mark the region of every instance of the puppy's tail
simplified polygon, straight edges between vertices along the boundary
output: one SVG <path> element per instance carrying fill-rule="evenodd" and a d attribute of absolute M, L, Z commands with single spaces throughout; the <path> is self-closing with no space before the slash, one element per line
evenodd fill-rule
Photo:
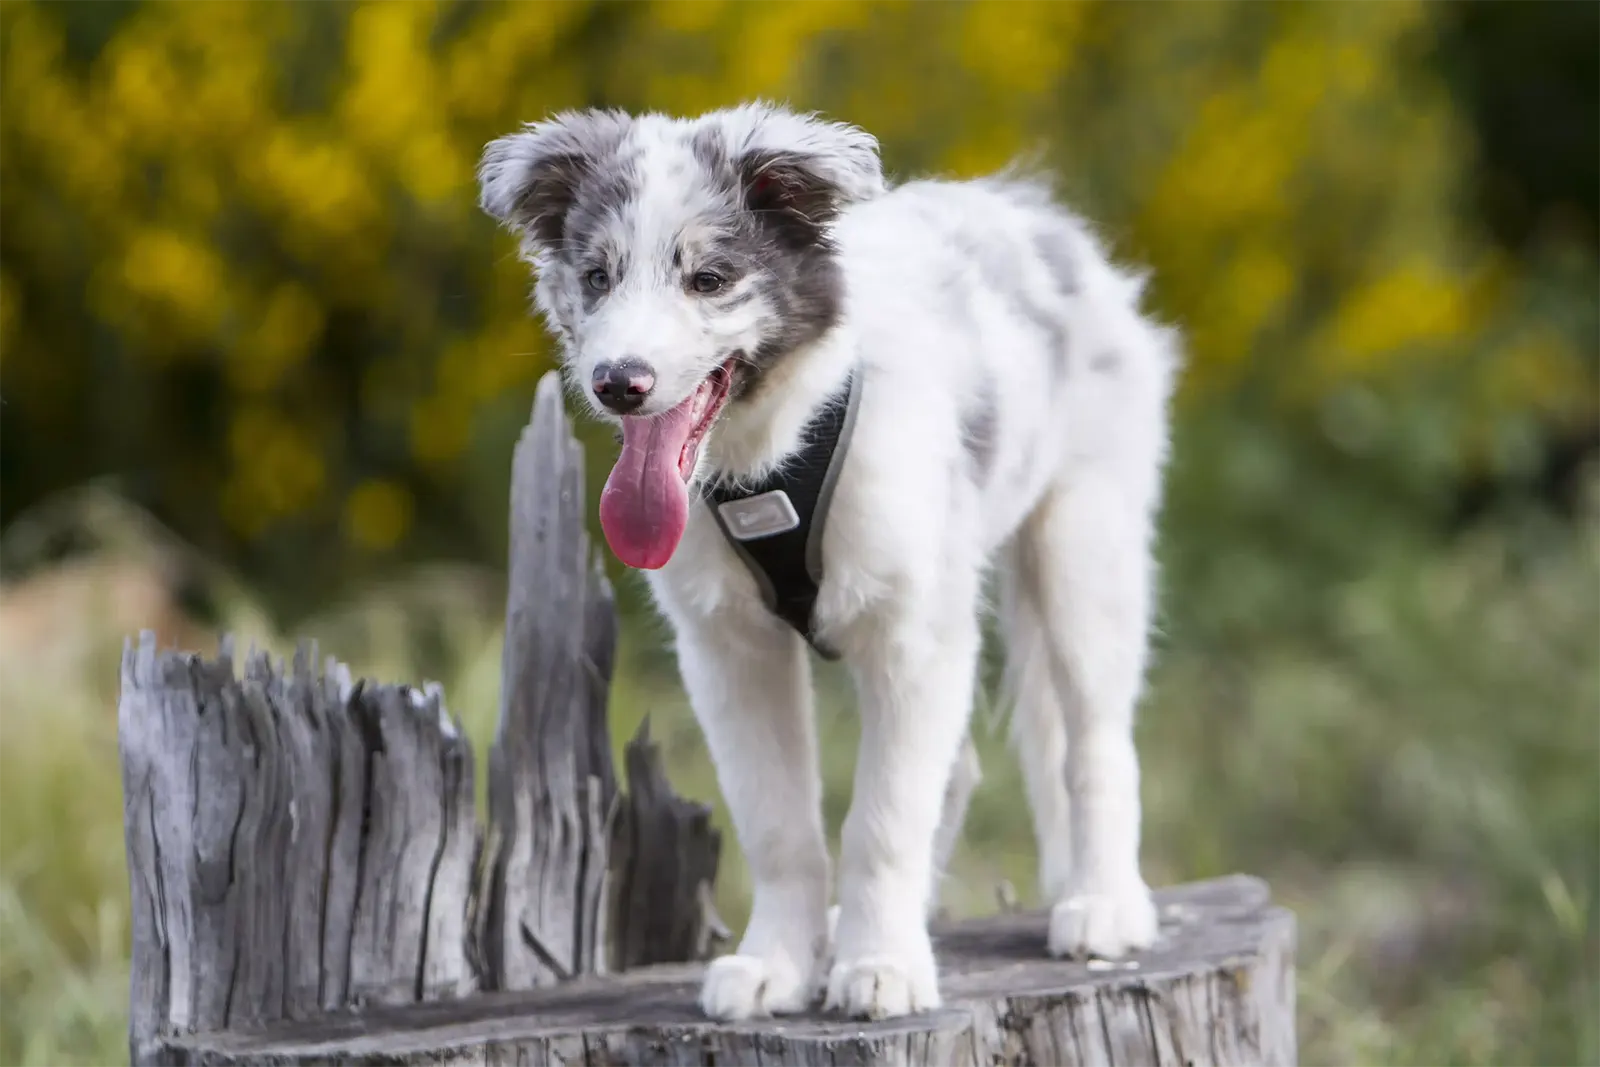
<path fill-rule="evenodd" d="M 999 573 L 999 617 L 1005 640 L 1005 660 L 1000 697 L 1009 719 L 1009 735 L 1020 764 L 1032 814 L 1037 845 L 1039 891 L 1047 904 L 1062 897 L 1070 874 L 1070 812 L 1066 781 L 1067 733 L 1065 711 L 1053 681 L 1050 664 L 1049 633 L 1037 602 L 1043 585 L 1030 564 L 1031 554 L 1022 542 L 1028 533 L 1023 530 Z"/>

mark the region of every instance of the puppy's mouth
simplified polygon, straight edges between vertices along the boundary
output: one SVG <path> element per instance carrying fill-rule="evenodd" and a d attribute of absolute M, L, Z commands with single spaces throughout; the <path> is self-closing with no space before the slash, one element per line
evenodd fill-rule
<path fill-rule="evenodd" d="M 696 466 L 701 445 L 729 399 L 737 357 L 733 356 L 713 370 L 688 398 L 666 412 L 651 416 L 627 416 L 622 419 L 622 451 L 600 497 L 600 520 L 609 546 L 625 565 L 641 569 L 656 569 L 668 563 L 686 528 L 688 513 L 688 485 Z"/>

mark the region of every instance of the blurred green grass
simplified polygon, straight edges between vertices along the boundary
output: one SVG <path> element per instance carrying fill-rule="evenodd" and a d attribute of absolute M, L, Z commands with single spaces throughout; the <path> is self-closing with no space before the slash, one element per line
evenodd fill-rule
<path fill-rule="evenodd" d="M 1588 522 L 1532 532 L 1495 527 L 1435 552 L 1402 557 L 1338 587 L 1318 608 L 1316 630 L 1246 625 L 1227 652 L 1166 638 L 1142 717 L 1147 875 L 1157 884 L 1244 870 L 1264 876 L 1301 919 L 1299 1026 L 1305 1063 L 1594 1063 L 1597 1055 L 1597 711 L 1600 707 L 1600 536 Z M 149 556 L 110 557 L 79 576 L 67 630 L 48 630 L 29 610 L 0 646 L 0 1063 L 125 1063 L 128 922 L 114 710 L 120 641 L 139 605 L 113 601 L 118 576 L 151 571 Z M 482 752 L 492 734 L 499 682 L 499 591 L 493 578 L 472 571 L 420 571 L 296 627 L 364 673 L 396 680 L 439 679 Z M 1002 879 L 1032 903 L 1033 849 L 1019 777 L 992 718 L 980 709 L 975 728 L 985 771 L 949 881 L 947 903 L 957 914 L 991 910 Z M 713 802 L 721 825 L 728 825 L 708 761 L 652 618 L 626 617 L 611 720 L 618 748 L 648 712 L 680 792 Z M 819 672 L 827 815 L 835 833 L 847 804 L 856 729 L 843 676 L 831 668 Z M 232 592 L 219 603 L 219 623 L 249 639 L 288 649 L 249 598 Z M 730 833 L 718 893 L 725 916 L 737 927 L 747 911 L 748 875 Z M 6 610 L 28 606 L 12 587 L 4 596 Z"/>

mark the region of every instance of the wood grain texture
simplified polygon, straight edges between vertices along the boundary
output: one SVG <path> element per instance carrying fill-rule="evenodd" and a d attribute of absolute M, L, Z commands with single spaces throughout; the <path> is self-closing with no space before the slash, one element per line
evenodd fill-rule
<path fill-rule="evenodd" d="M 132 906 L 131 1057 L 136 1064 L 160 1060 L 159 1035 L 176 1031 L 248 1026 L 360 1003 L 410 1003 L 422 997 L 461 996 L 476 989 L 465 923 L 476 839 L 471 749 L 434 691 L 395 686 L 350 686 L 348 671 L 335 663 L 316 673 L 314 648 L 302 645 L 289 669 L 253 651 L 236 678 L 231 642 L 224 640 L 218 660 L 157 650 L 153 633 L 124 648 L 119 723 Z"/>
<path fill-rule="evenodd" d="M 711 824 L 711 808 L 676 796 L 667 778 L 659 747 L 651 738 L 647 716 L 625 749 L 628 789 L 613 830 L 611 949 L 613 970 L 627 970 L 652 964 L 706 959 L 731 936 L 714 909 L 713 892 L 720 858 L 721 835 Z"/>
<path fill-rule="evenodd" d="M 614 657 L 616 627 L 611 588 L 587 541 L 583 495 L 583 454 L 563 413 L 559 377 L 551 371 L 539 383 L 530 421 L 515 449 L 512 468 L 509 572 L 500 720 L 489 761 L 488 892 L 481 933 L 488 986 L 505 990 L 528 989 L 606 970 L 605 900 L 608 877 L 610 827 L 618 795 L 606 719 L 606 700 Z"/>
<path fill-rule="evenodd" d="M 1162 892 L 1163 937 L 1154 949 L 1123 965 L 1066 963 L 1045 958 L 1045 916 L 1012 914 L 938 929 L 946 1008 L 918 1018 L 868 1025 L 819 1015 L 738 1026 L 712 1026 L 696 1011 L 697 968 L 637 964 L 705 958 L 727 935 L 710 904 L 722 844 L 705 807 L 674 795 L 646 725 L 626 749 L 629 795 L 618 792 L 605 713 L 617 634 L 612 595 L 584 533 L 582 461 L 552 373 L 543 380 L 513 462 L 510 565 L 500 724 L 490 752 L 488 828 L 475 817 L 473 754 L 438 690 L 353 681 L 349 669 L 302 644 L 288 666 L 251 651 L 238 674 L 227 638 L 216 661 L 157 648 L 151 633 L 124 649 L 119 725 L 132 908 L 130 1051 L 133 1063 L 1014 1064 L 1293 1064 L 1294 923 L 1257 880 L 1239 877 Z M 976 768 L 946 804 L 964 808 Z"/>
<path fill-rule="evenodd" d="M 1270 904 L 1264 883 L 1237 876 L 1158 892 L 1163 932 L 1155 948 L 1121 964 L 1052 961 L 1043 952 L 1047 917 L 1039 913 L 1002 915 L 936 929 L 946 1008 L 920 1017 L 870 1024 L 817 1015 L 729 1026 L 710 1024 L 696 1010 L 697 966 L 663 966 L 518 994 L 485 994 L 465 1000 L 383 1009 L 260 1030 L 190 1037 L 172 1043 L 171 1057 L 181 1063 L 601 1064 L 1293 1064 L 1297 1058 L 1293 1025 L 1295 925 L 1291 914 Z"/>
<path fill-rule="evenodd" d="M 149 634 L 125 651 L 119 712 L 129 869 L 134 912 L 130 1034 L 136 1062 L 156 1053 L 158 1034 L 263 1023 L 366 1004 L 398 1004 L 462 996 L 480 987 L 520 990 L 605 971 L 612 955 L 623 965 L 704 957 L 721 927 L 708 903 L 721 845 L 706 808 L 675 796 L 647 736 L 628 748 L 637 786 L 621 810 L 606 715 L 617 627 L 612 594 L 584 533 L 583 455 L 563 411 L 558 376 L 543 379 L 512 465 L 509 579 L 501 715 L 491 754 L 488 831 L 477 820 L 470 746 L 446 711 L 438 685 L 411 688 L 353 681 L 349 669 L 303 645 L 288 668 L 252 652 L 238 676 L 226 637 L 218 660 L 156 650 Z M 626 816 L 615 856 L 610 845 L 620 809 Z"/>

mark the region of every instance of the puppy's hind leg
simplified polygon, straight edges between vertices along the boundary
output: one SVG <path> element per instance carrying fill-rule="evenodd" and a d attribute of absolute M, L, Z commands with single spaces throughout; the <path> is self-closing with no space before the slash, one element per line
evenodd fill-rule
<path fill-rule="evenodd" d="M 931 918 L 939 909 L 942 883 L 962 831 L 968 807 L 973 793 L 982 779 L 981 764 L 969 730 L 958 756 L 946 789 L 941 818 L 934 845 L 933 884 L 929 893 L 928 909 Z"/>
<path fill-rule="evenodd" d="M 1054 683 L 1048 632 L 1037 606 L 1039 601 L 1037 579 L 1029 572 L 1020 544 L 1012 544 L 1001 567 L 999 616 L 1005 640 L 1005 672 L 1002 700 L 1009 723 L 1010 742 L 1015 751 L 1022 774 L 1033 821 L 1038 859 L 1038 885 L 1042 899 L 1052 903 L 1065 895 L 1071 870 L 1070 805 L 1066 781 L 1067 715 Z"/>
<path fill-rule="evenodd" d="M 759 622 L 677 622 L 677 647 L 681 676 L 706 739 L 753 882 L 752 914 L 736 953 L 716 959 L 708 966 L 700 1006 L 711 1018 L 730 1020 L 803 1011 L 820 989 L 830 871 L 821 818 L 820 786 L 809 661 L 801 637 L 773 619 Z"/>
<path fill-rule="evenodd" d="M 1071 863 L 1065 886 L 1052 909 L 1048 947 L 1054 955 L 1116 957 L 1152 944 L 1157 931 L 1157 916 L 1139 866 L 1140 820 L 1139 766 L 1133 738 L 1134 711 L 1143 682 L 1152 602 L 1151 509 L 1133 485 L 1109 472 L 1089 471 L 1050 492 L 1019 536 L 1020 583 L 1043 622 L 1052 680 L 1066 716 L 1065 771 L 1070 807 Z"/>

